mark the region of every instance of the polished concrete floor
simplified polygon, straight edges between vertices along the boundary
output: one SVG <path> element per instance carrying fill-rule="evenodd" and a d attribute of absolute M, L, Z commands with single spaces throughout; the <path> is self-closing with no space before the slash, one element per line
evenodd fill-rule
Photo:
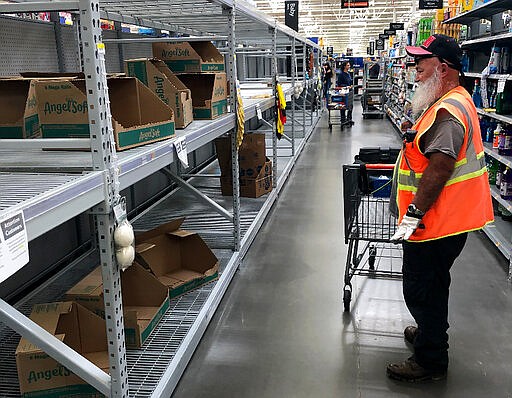
<path fill-rule="evenodd" d="M 360 105 L 356 103 L 355 124 L 351 129 L 328 131 L 325 116 L 301 156 L 279 200 L 249 251 L 174 393 L 174 398 L 308 398 L 447 397 L 451 398 L 512 397 L 512 286 L 507 283 L 507 262 L 482 233 L 471 233 L 465 249 L 453 267 L 450 303 L 450 368 L 447 380 L 442 382 L 410 385 L 388 380 L 385 374 L 386 363 L 404 359 L 411 354 L 403 341 L 402 330 L 413 321 L 403 302 L 400 281 L 355 277 L 351 313 L 343 313 L 342 293 L 343 272 L 347 249 L 343 239 L 341 164 L 351 162 L 361 146 L 400 146 L 398 136 L 387 120 L 362 120 L 360 113 Z"/>

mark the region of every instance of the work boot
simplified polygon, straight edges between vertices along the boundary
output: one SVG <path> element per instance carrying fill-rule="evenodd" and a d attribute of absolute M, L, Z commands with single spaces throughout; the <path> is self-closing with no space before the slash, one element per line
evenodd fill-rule
<path fill-rule="evenodd" d="M 387 376 L 392 379 L 407 382 L 413 382 L 436 381 L 441 380 L 446 378 L 447 372 L 445 371 L 439 371 L 426 369 L 421 366 L 412 357 L 401 363 L 389 364 L 387 366 Z"/>
<path fill-rule="evenodd" d="M 407 326 L 404 331 L 404 337 L 406 341 L 412 345 L 414 344 L 414 341 L 418 333 L 418 328 L 414 326 Z"/>

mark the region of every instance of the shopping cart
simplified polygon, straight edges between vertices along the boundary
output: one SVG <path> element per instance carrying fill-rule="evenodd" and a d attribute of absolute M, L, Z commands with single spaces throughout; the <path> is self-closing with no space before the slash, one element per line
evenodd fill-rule
<path fill-rule="evenodd" d="M 392 164 L 353 164 L 343 166 L 343 188 L 344 210 L 345 242 L 348 246 L 348 250 L 345 268 L 343 296 L 344 310 L 349 312 L 352 295 L 352 276 L 357 275 L 367 276 L 373 278 L 401 278 L 402 255 L 401 246 L 390 242 L 390 237 L 394 234 L 396 227 L 396 218 L 390 213 L 389 206 L 391 187 Z"/>
<path fill-rule="evenodd" d="M 353 104 L 353 92 L 347 87 L 336 87 L 329 90 L 327 106 L 328 112 L 328 126 L 331 131 L 333 125 L 340 125 L 342 129 L 345 126 L 352 126 L 354 123 L 349 115 L 348 111 L 352 109 Z"/>

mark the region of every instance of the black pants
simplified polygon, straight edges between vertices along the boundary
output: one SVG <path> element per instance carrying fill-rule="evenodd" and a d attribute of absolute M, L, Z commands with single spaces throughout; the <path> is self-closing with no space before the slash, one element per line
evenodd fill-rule
<path fill-rule="evenodd" d="M 450 273 L 450 268 L 463 249 L 467 238 L 467 233 L 457 235 L 431 241 L 418 243 L 408 242 L 403 242 L 403 292 L 406 305 L 414 318 L 418 326 L 418 333 L 414 342 L 414 358 L 419 365 L 427 369 L 445 371 L 448 366 L 448 308 L 449 288 L 451 280 Z"/>

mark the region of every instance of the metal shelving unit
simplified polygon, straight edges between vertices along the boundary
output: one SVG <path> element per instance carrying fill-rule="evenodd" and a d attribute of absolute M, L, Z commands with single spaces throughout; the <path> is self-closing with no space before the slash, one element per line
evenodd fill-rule
<path fill-rule="evenodd" d="M 33 141 L 30 148 L 21 148 L 19 142 L 1 142 L 0 184 L 2 191 L 0 202 L 0 217 L 15 211 L 23 211 L 30 241 L 76 216 L 90 211 L 95 222 L 104 284 L 110 360 L 110 376 L 105 373 L 26 318 L 29 308 L 26 301 L 17 309 L 0 300 L 0 319 L 7 327 L 0 330 L 3 344 L 9 339 L 10 349 L 2 350 L 11 359 L 16 340 L 14 332 L 6 333 L 9 328 L 29 339 L 105 395 L 115 397 L 141 396 L 164 397 L 170 396 L 202 336 L 233 276 L 273 204 L 319 118 L 319 114 L 310 102 L 309 124 L 306 120 L 307 96 L 313 91 L 314 80 L 306 84 L 305 72 L 300 77 L 293 73 L 291 84 L 285 84 L 285 91 L 289 97 L 297 78 L 303 80 L 304 87 L 302 113 L 292 97 L 292 110 L 283 142 L 289 142 L 292 146 L 286 147 L 275 140 L 274 125 L 270 123 L 272 135 L 272 153 L 276 178 L 274 190 L 253 209 L 249 209 L 248 217 L 242 214 L 237 179 L 234 179 L 233 198 L 223 205 L 232 207 L 232 213 L 212 206 L 212 200 L 185 181 L 180 179 L 187 193 L 194 188 L 200 204 L 219 213 L 232 238 L 232 246 L 228 251 L 215 249 L 221 261 L 221 275 L 217 281 L 174 300 L 170 310 L 143 350 L 125 350 L 122 299 L 112 236 L 115 226 L 126 213 L 119 192 L 175 163 L 174 142 L 179 138 L 185 138 L 189 152 L 198 150 L 221 135 L 236 130 L 236 115 L 232 112 L 213 121 L 195 121 L 184 130 L 177 131 L 176 138 L 116 153 L 111 144 L 112 133 L 106 78 L 104 47 L 101 38 L 100 18 L 200 36 L 212 35 L 228 46 L 227 62 L 231 96 L 231 110 L 235 109 L 235 78 L 237 74 L 234 56 L 237 45 L 262 45 L 271 48 L 272 76 L 276 76 L 278 47 L 291 47 L 291 55 L 301 46 L 304 58 L 308 46 L 320 50 L 318 46 L 259 12 L 245 2 L 236 0 L 158 0 L 149 4 L 145 2 L 89 1 L 82 0 L 50 2 L 0 4 L 0 13 L 48 11 L 77 11 L 88 92 L 88 103 L 95 105 L 88 112 L 94 134 L 84 145 L 92 149 L 91 153 L 41 152 L 42 142 Z M 244 108 L 246 121 L 274 107 L 274 88 L 263 87 L 256 92 L 265 98 L 244 98 Z M 50 290 L 45 284 L 30 298 L 36 300 L 63 289 Z M 291 155 L 285 156 L 286 164 L 278 163 L 278 151 L 291 150 Z M 238 175 L 237 152 L 232 150 L 233 175 Z M 8 389 L 16 397 L 16 388 L 11 385 Z M 71 142 L 83 146 L 85 142 L 76 140 Z M 53 278 L 47 285 L 55 284 L 58 278 Z M 303 136 L 294 136 L 300 129 Z M 154 364 L 156 351 L 159 360 Z M 60 274 L 66 280 L 66 271 Z"/>

